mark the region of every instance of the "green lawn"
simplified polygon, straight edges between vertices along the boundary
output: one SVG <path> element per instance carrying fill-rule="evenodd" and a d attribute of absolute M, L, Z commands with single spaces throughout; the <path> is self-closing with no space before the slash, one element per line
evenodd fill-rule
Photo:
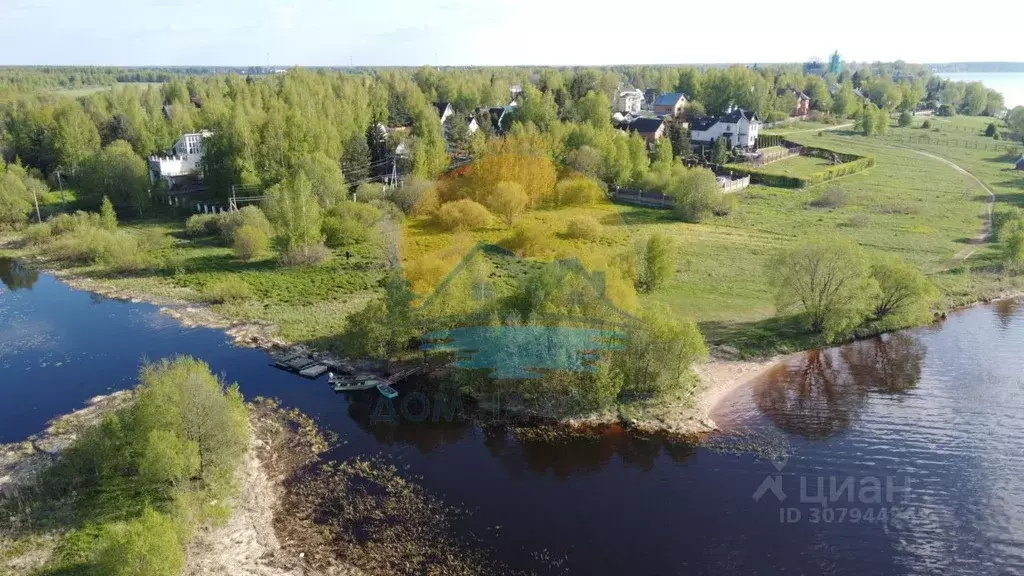
<path fill-rule="evenodd" d="M 790 176 L 795 177 L 806 177 L 826 169 L 832 166 L 830 162 L 824 159 L 815 157 L 798 155 L 776 161 L 756 169 L 758 171 L 766 174 Z M 751 166 L 747 165 L 743 167 L 749 168 Z"/>

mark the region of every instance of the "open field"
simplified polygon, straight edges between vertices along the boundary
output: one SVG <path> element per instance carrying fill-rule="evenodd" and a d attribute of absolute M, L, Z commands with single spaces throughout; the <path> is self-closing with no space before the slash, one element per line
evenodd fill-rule
<path fill-rule="evenodd" d="M 808 132 L 818 130 L 834 128 L 835 125 L 821 122 L 807 121 L 795 122 L 790 124 L 762 130 L 758 133 L 766 135 L 786 135 L 792 133 Z"/>

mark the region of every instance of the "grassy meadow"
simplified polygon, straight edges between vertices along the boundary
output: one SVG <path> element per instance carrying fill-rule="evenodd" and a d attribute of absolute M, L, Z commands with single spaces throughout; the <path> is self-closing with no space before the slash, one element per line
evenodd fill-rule
<path fill-rule="evenodd" d="M 943 291 L 942 307 L 949 308 L 1024 286 L 1017 278 L 1003 278 L 990 264 L 998 248 L 989 246 L 962 265 L 951 260 L 981 228 L 984 192 L 972 179 L 940 161 L 891 145 L 889 138 L 867 138 L 848 131 L 796 133 L 792 138 L 802 143 L 877 158 L 877 165 L 863 172 L 800 190 L 752 186 L 741 193 L 739 207 L 728 216 L 711 218 L 699 224 L 680 223 L 667 211 L 604 202 L 589 206 L 527 212 L 518 223 L 544 228 L 552 241 L 544 259 L 572 256 L 599 268 L 636 240 L 658 230 L 671 235 L 677 246 L 676 272 L 667 286 L 639 300 L 665 303 L 675 314 L 696 318 L 710 343 L 730 345 L 749 355 L 769 354 L 822 344 L 820 340 L 803 332 L 788 319 L 776 317 L 773 292 L 766 284 L 765 267 L 782 246 L 807 238 L 846 236 L 870 251 L 893 254 L 921 269 Z M 462 253 L 476 242 L 507 243 L 514 231 L 497 222 L 486 229 L 454 236 L 436 228 L 428 219 L 408 219 L 403 235 L 402 258 L 419 294 L 429 293 L 432 283 L 417 271 L 417 262 L 431 258 L 443 263 L 448 271 L 456 265 Z M 1000 202 L 1021 200 L 1021 185 L 995 165 L 980 167 L 964 161 L 963 165 L 992 187 L 1003 186 Z M 597 219 L 603 225 L 602 237 L 592 240 L 568 239 L 564 233 L 568 220 L 584 215 Z M 824 160 L 800 157 L 781 161 L 765 168 L 819 171 Z M 435 283 L 443 276 L 437 271 L 431 275 Z M 961 156 L 948 156 L 961 164 Z M 977 162 L 991 161 L 979 156 Z"/>

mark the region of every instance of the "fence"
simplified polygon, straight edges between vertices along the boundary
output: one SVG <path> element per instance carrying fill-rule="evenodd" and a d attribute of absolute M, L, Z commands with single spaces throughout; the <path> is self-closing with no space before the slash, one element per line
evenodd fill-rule
<path fill-rule="evenodd" d="M 802 147 L 797 147 L 793 148 L 787 148 L 780 150 L 774 150 L 767 152 L 762 152 L 761 155 L 753 158 L 750 163 L 753 167 L 758 168 L 774 162 L 794 156 L 800 155 L 802 151 Z"/>
<path fill-rule="evenodd" d="M 675 199 L 660 192 L 617 188 L 611 193 L 611 199 L 618 202 L 654 208 L 673 208 Z M 750 176 L 736 179 L 719 178 L 719 187 L 723 193 L 735 193 L 749 186 L 751 181 Z"/>
<path fill-rule="evenodd" d="M 980 142 L 976 139 L 942 138 L 934 137 L 928 134 L 923 134 L 916 136 L 890 133 L 883 135 L 884 138 L 901 143 L 911 143 L 979 150 L 1001 151 L 1010 154 L 1020 153 L 1020 145 L 1015 143 L 994 141 L 988 142 Z"/>

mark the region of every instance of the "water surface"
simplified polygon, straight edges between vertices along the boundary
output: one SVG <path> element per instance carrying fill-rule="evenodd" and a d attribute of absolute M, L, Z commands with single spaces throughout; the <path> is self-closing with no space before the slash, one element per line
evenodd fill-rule
<path fill-rule="evenodd" d="M 78 408 L 90 396 L 131 386 L 141 361 L 179 354 L 200 356 L 227 379 L 239 381 L 245 396 L 275 396 L 311 415 L 346 440 L 332 457 L 382 453 L 451 504 L 462 504 L 475 513 L 457 525 L 463 536 L 481 539 L 501 561 L 542 574 L 1003 574 L 1024 572 L 1024 403 L 1022 399 L 1024 316 L 1016 302 L 980 307 L 954 315 L 944 325 L 803 355 L 727 401 L 715 416 L 746 434 L 713 439 L 710 446 L 699 447 L 631 434 L 613 426 L 593 437 L 547 442 L 522 442 L 500 428 L 482 429 L 466 422 L 380 422 L 379 397 L 371 392 L 336 396 L 323 381 L 309 381 L 272 368 L 264 352 L 232 347 L 221 331 L 183 328 L 152 306 L 115 301 L 72 290 L 50 277 L 0 263 L 0 442 L 16 441 L 40 429 L 50 417 Z M 866 491 L 879 482 L 879 503 Z M 846 482 L 856 490 L 852 501 L 846 499 Z M 816 499 L 821 481 L 826 504 Z"/>

